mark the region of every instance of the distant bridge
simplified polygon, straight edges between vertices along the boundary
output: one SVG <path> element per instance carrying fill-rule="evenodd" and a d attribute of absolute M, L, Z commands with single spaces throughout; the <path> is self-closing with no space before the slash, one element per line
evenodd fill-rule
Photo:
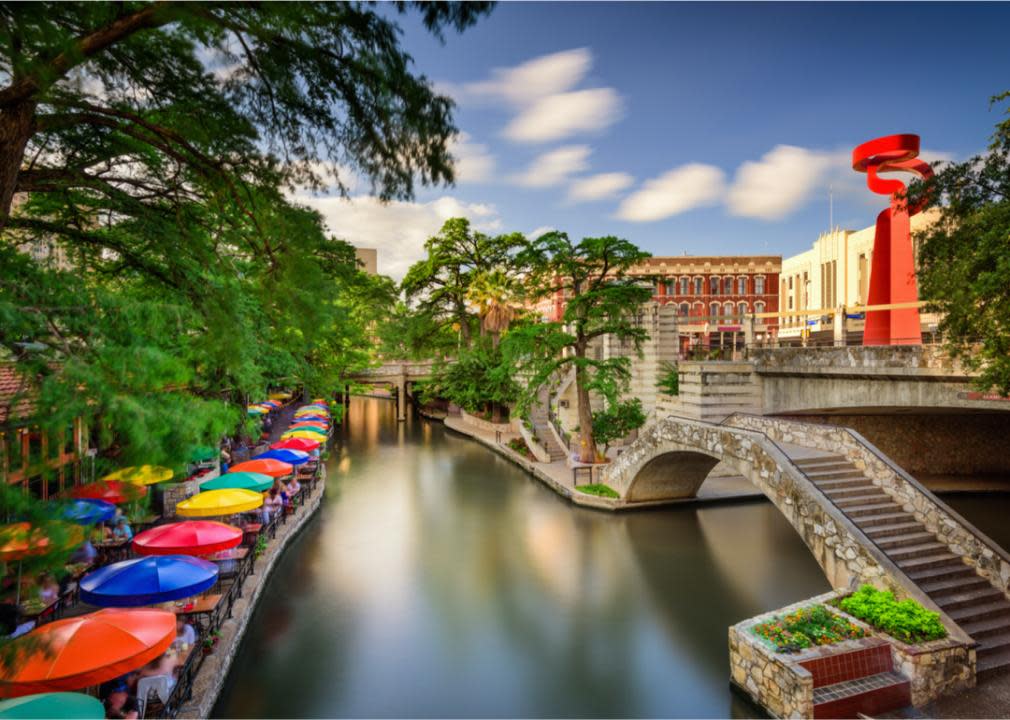
<path fill-rule="evenodd" d="M 396 395 L 397 411 L 397 420 L 406 420 L 406 406 L 410 396 L 408 390 L 411 383 L 416 381 L 430 378 L 436 361 L 426 361 L 386 360 L 382 365 L 364 370 L 344 377 L 344 381 L 366 384 L 378 384 L 391 385 Z"/>

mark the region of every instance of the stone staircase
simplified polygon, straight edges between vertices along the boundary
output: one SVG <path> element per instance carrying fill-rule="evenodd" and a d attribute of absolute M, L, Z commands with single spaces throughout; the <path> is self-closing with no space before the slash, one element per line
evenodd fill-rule
<path fill-rule="evenodd" d="M 815 457 L 797 458 L 792 461 L 870 540 L 979 645 L 977 652 L 977 675 L 981 677 L 1010 669 L 1010 604 L 1003 592 L 993 586 L 960 556 L 955 554 L 920 522 L 871 481 L 862 470 L 842 456 L 825 453 Z"/>
<path fill-rule="evenodd" d="M 530 410 L 529 418 L 534 427 L 535 434 L 543 444 L 549 455 L 552 463 L 567 458 L 567 452 L 558 442 L 553 431 L 550 427 L 548 412 L 549 392 L 546 387 L 542 387 L 538 393 L 537 402 Z"/>

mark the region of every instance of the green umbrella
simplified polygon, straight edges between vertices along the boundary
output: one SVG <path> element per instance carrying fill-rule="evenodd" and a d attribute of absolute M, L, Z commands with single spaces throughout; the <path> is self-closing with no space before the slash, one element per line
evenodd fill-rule
<path fill-rule="evenodd" d="M 0 719 L 11 719 L 40 720 L 48 718 L 65 718 L 77 720 L 99 720 L 105 717 L 105 709 L 102 702 L 96 698 L 82 693 L 72 692 L 51 692 L 24 696 L 0 702 Z"/>
<path fill-rule="evenodd" d="M 274 485 L 273 478 L 264 474 L 252 472 L 243 472 L 239 471 L 219 476 L 202 484 L 200 488 L 201 491 L 231 489 L 243 489 L 258 492 L 264 492 Z"/>
<path fill-rule="evenodd" d="M 190 453 L 190 461 L 196 463 L 201 463 L 213 461 L 217 457 L 218 453 L 215 449 L 208 446 L 198 446 Z"/>

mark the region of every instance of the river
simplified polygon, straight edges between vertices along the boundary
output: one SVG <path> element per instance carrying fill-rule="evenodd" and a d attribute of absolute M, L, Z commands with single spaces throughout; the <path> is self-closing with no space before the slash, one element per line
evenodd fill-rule
<path fill-rule="evenodd" d="M 465 717 L 590 716 L 743 717 L 761 713 L 728 687 L 727 627 L 744 618 L 829 590 L 827 582 L 801 540 L 769 502 L 752 502 L 611 514 L 576 508 L 491 451 L 434 423 L 413 419 L 397 424 L 391 402 L 356 397 L 334 443 L 323 507 L 277 563 L 214 711 L 214 717 Z"/>

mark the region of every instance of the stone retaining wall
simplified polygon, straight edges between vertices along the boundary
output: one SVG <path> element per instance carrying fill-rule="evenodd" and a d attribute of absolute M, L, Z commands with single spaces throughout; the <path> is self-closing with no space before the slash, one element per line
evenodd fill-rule
<path fill-rule="evenodd" d="M 547 463 L 551 463 L 550 455 L 548 451 L 525 426 L 522 422 L 517 423 L 520 436 L 522 437 L 530 451 L 531 451 L 538 462 Z"/>
<path fill-rule="evenodd" d="M 495 423 L 481 419 L 460 408 L 460 416 L 465 423 L 482 431 L 487 432 L 495 432 L 500 431 L 504 433 L 513 433 L 518 432 L 516 427 L 519 423 L 515 420 L 504 423 Z"/>

